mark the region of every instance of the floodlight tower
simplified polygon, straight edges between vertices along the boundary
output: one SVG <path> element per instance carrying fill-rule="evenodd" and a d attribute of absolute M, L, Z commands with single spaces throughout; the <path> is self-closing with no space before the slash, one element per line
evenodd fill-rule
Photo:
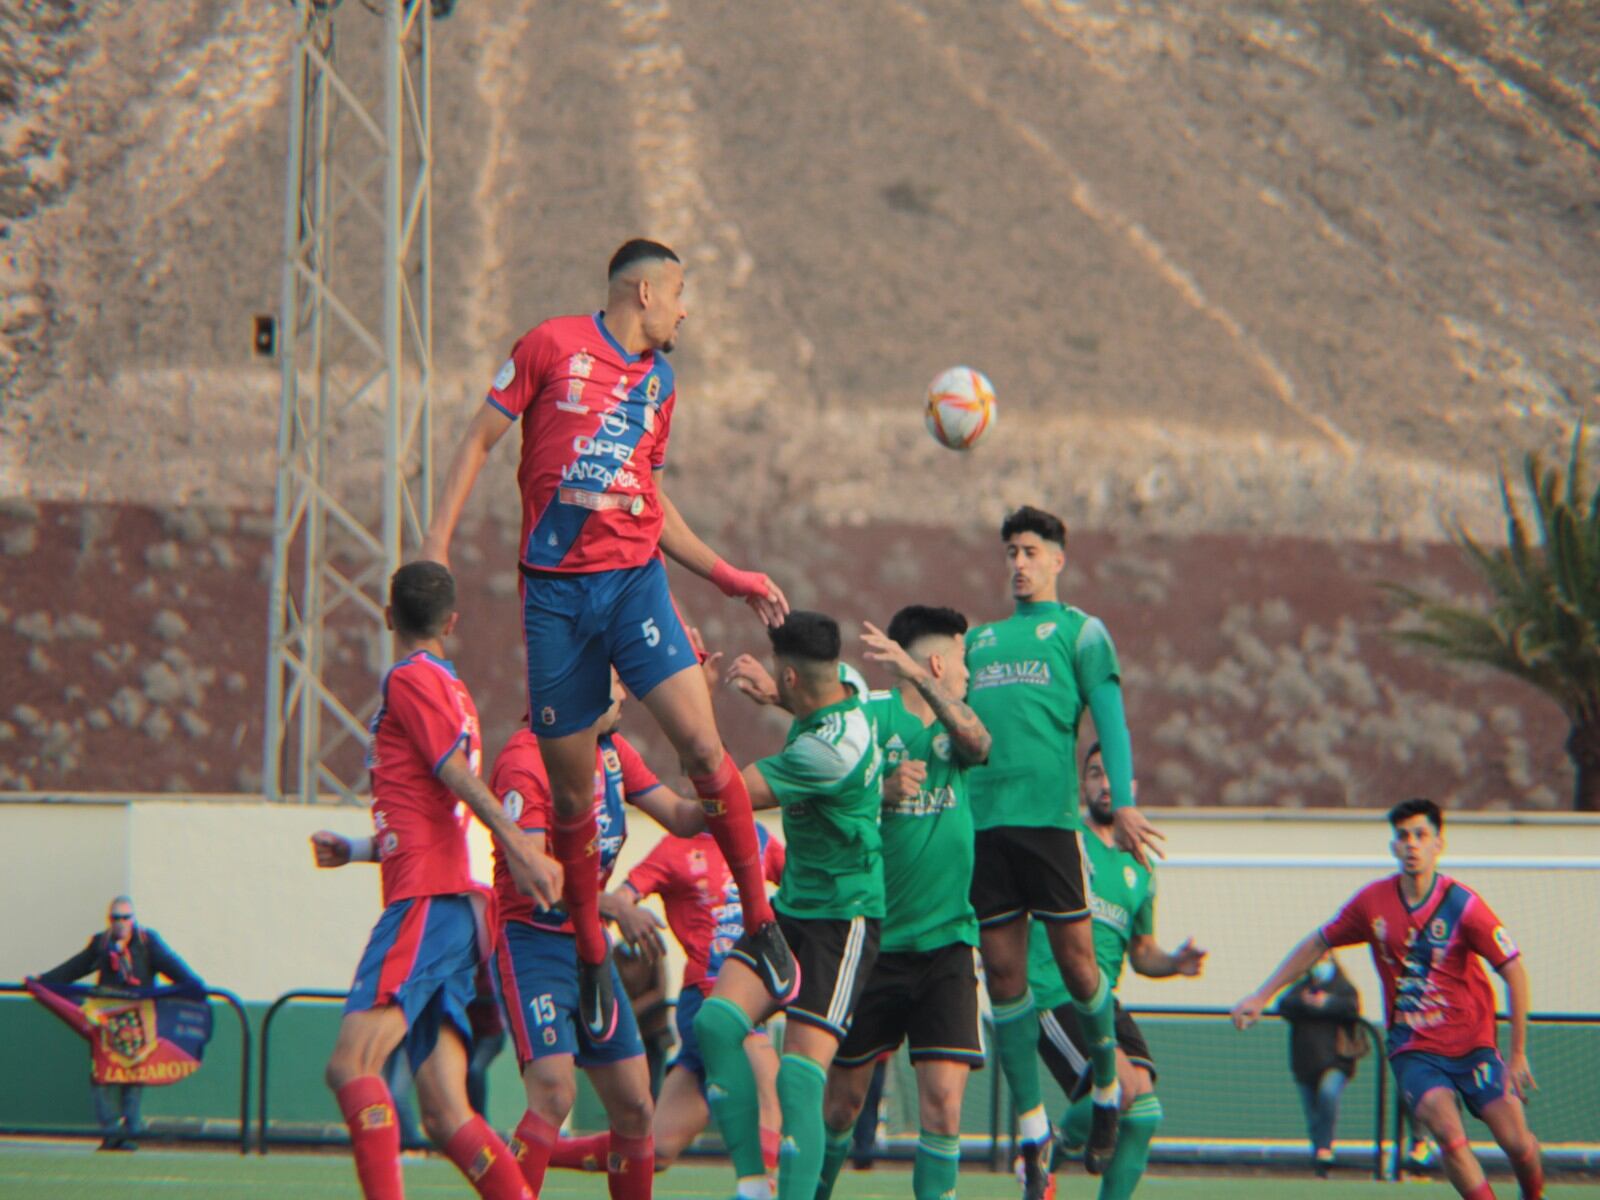
<path fill-rule="evenodd" d="M 407 547 L 417 545 L 431 515 L 430 394 L 432 376 L 430 47 L 433 17 L 450 7 L 428 0 L 293 0 L 298 36 L 292 66 L 281 308 L 277 322 L 282 377 L 268 639 L 263 790 L 268 799 L 310 802 L 327 795 L 354 802 L 366 783 L 360 748 L 390 650 L 383 614 L 387 582 Z M 371 52 L 381 30 L 381 55 Z"/>

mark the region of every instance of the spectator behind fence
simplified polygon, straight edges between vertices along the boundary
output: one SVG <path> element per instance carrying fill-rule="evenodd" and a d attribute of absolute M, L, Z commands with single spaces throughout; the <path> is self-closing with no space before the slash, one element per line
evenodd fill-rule
<path fill-rule="evenodd" d="M 173 983 L 205 990 L 205 984 L 163 940 L 156 931 L 136 924 L 133 902 L 127 895 L 118 895 L 108 908 L 108 928 L 93 935 L 83 950 L 39 977 L 41 982 L 53 984 L 72 983 L 93 972 L 100 988 L 137 988 L 156 984 L 158 975 L 164 975 Z M 140 1117 L 142 1084 L 105 1085 L 90 1084 L 96 1118 L 102 1133 L 101 1150 L 135 1150 L 145 1127 Z"/>
<path fill-rule="evenodd" d="M 1317 1176 L 1326 1177 L 1335 1159 L 1332 1147 L 1341 1093 L 1355 1071 L 1356 1060 L 1367 1052 L 1369 1044 L 1360 1023 L 1359 993 L 1328 951 L 1281 998 L 1278 1011 L 1290 1024 L 1290 1066 L 1301 1095 Z"/>

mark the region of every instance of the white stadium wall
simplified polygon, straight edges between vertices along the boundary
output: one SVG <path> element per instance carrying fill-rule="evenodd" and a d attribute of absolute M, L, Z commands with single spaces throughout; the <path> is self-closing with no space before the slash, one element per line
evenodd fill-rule
<path fill-rule="evenodd" d="M 313 867 L 307 837 L 319 827 L 359 836 L 371 828 L 364 809 L 270 804 L 237 797 L 47 798 L 18 795 L 0 802 L 0 900 L 14 916 L 0 945 L 0 979 L 13 980 L 56 964 L 102 927 L 106 901 L 123 890 L 133 895 L 141 919 L 157 929 L 209 982 L 262 1001 L 294 988 L 344 989 L 379 908 L 377 871 L 368 864 L 321 872 Z M 1121 993 L 1130 1005 L 1228 1005 L 1263 977 L 1294 940 L 1323 920 L 1358 886 L 1384 872 L 1387 831 L 1380 813 L 1222 813 L 1151 809 L 1152 819 L 1167 832 L 1172 861 L 1161 872 L 1156 935 L 1169 949 L 1188 935 L 1212 952 L 1203 979 L 1153 981 L 1125 975 Z M 1600 992 L 1600 870 L 1555 869 L 1577 855 L 1600 856 L 1600 821 L 1574 816 L 1471 814 L 1450 820 L 1445 866 L 1483 892 L 1526 951 L 1538 1011 L 1593 1011 Z M 1341 954 L 1371 1016 L 1380 1012 L 1376 982 L 1363 949 Z M 660 830 L 636 812 L 617 879 L 655 843 Z M 488 836 L 474 825 L 474 868 L 489 879 Z M 1528 865 L 1465 866 L 1488 858 Z M 681 965 L 674 948 L 672 979 Z"/>

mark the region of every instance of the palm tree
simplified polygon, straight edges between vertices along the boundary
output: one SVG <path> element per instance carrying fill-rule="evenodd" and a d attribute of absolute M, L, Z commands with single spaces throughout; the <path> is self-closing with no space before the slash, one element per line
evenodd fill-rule
<path fill-rule="evenodd" d="M 1600 811 L 1600 487 L 1590 487 L 1582 454 L 1584 429 L 1578 426 L 1565 473 L 1530 453 L 1524 460 L 1524 482 L 1532 513 L 1525 518 L 1502 469 L 1499 488 L 1507 521 L 1507 546 L 1484 547 L 1455 522 L 1450 535 L 1487 582 L 1491 595 L 1486 608 L 1452 604 L 1397 584 L 1385 589 L 1420 620 L 1394 636 L 1454 661 L 1487 665 L 1525 681 L 1549 695 L 1565 711 L 1571 727 L 1565 746 L 1576 772 L 1574 807 L 1580 811 Z"/>

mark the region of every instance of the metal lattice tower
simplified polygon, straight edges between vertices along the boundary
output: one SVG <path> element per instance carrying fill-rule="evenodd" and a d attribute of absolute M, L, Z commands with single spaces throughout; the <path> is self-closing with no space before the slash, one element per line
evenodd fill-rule
<path fill-rule="evenodd" d="M 353 802 L 366 784 L 361 749 L 391 644 L 382 618 L 388 578 L 419 540 L 431 515 L 430 390 L 432 375 L 430 0 L 294 0 L 298 37 L 293 60 L 279 344 L 282 379 L 268 647 L 263 789 L 268 799 L 311 801 L 328 794 Z M 381 32 L 381 53 L 373 55 L 374 37 Z"/>

